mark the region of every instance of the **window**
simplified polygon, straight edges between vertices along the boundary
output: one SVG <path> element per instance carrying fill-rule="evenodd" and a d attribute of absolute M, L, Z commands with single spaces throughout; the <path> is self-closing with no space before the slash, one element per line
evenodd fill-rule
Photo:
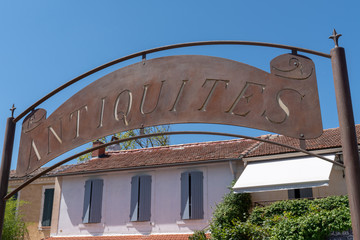
<path fill-rule="evenodd" d="M 17 192 L 11 197 L 16 201 L 18 200 L 18 198 L 19 192 Z"/>
<path fill-rule="evenodd" d="M 54 188 L 44 188 L 43 195 L 43 204 L 41 222 L 41 226 L 44 227 L 51 226 L 52 211 L 53 207 L 54 192 Z"/>
<path fill-rule="evenodd" d="M 296 189 L 288 190 L 288 198 L 291 199 L 307 198 L 311 198 L 313 197 L 312 188 L 305 188 L 303 189 Z"/>
<path fill-rule="evenodd" d="M 133 221 L 149 221 L 151 216 L 151 176 L 147 175 L 143 175 L 139 176 L 136 176 L 132 177 L 131 184 L 131 195 L 130 216 L 130 220 Z"/>
<path fill-rule="evenodd" d="M 203 219 L 204 212 L 203 209 L 203 173 L 199 171 L 193 171 L 189 172 L 185 172 L 181 174 L 181 219 Z"/>
<path fill-rule="evenodd" d="M 17 192 L 10 198 L 16 201 L 20 199 L 19 197 L 20 195 L 20 191 Z M 9 188 L 7 193 L 9 194 L 11 192 L 17 188 L 15 187 L 13 188 Z"/>
<path fill-rule="evenodd" d="M 84 204 L 83 211 L 83 223 L 97 223 L 101 222 L 102 201 L 103 189 L 103 180 L 101 179 L 92 179 L 86 181 L 85 184 Z"/>

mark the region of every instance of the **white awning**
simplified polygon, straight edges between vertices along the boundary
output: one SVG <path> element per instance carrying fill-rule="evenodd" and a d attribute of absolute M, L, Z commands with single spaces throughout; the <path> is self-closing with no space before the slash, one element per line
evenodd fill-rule
<path fill-rule="evenodd" d="M 249 162 L 233 188 L 234 191 L 239 193 L 248 192 L 258 192 L 279 190 L 308 188 L 312 187 L 327 186 L 329 181 L 330 172 L 333 164 L 320 158 L 312 157 L 303 157 L 299 158 L 278 160 L 273 160 L 253 162 Z M 335 155 L 328 155 L 324 157 L 334 160 Z"/>

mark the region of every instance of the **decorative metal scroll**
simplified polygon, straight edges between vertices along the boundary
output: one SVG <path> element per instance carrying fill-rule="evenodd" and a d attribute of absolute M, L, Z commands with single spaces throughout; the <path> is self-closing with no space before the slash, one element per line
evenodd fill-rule
<path fill-rule="evenodd" d="M 140 62 L 115 71 L 99 79 L 78 92 L 64 103 L 46 119 L 46 109 L 38 109 L 29 114 L 23 122 L 18 159 L 17 174 L 21 176 L 28 174 L 63 153 L 83 144 L 110 134 L 148 126 L 179 123 L 213 123 L 234 125 L 260 129 L 302 139 L 316 138 L 322 134 L 322 126 L 314 64 L 310 59 L 300 55 L 284 54 L 273 59 L 270 64 L 271 74 L 248 65 L 227 59 L 205 56 L 169 56 Z"/>

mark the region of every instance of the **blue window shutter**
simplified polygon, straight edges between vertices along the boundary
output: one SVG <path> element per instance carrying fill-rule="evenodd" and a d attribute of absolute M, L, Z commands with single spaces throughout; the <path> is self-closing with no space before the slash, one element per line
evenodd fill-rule
<path fill-rule="evenodd" d="M 190 218 L 189 205 L 189 173 L 187 172 L 185 172 L 181 174 L 181 214 L 181 219 L 188 219 Z"/>
<path fill-rule="evenodd" d="M 51 226 L 52 209 L 53 205 L 54 191 L 53 187 L 52 189 L 45 189 L 44 196 L 43 214 L 42 217 L 42 226 Z"/>
<path fill-rule="evenodd" d="M 12 196 L 13 200 L 18 200 L 18 193 L 20 192 L 16 192 L 13 196 L 13 198 Z"/>
<path fill-rule="evenodd" d="M 139 191 L 139 185 L 140 181 L 139 176 L 133 176 L 131 182 L 131 194 L 130 213 L 130 220 L 133 221 L 138 221 L 138 209 Z"/>
<path fill-rule="evenodd" d="M 294 199 L 295 197 L 295 190 L 294 189 L 290 189 L 289 191 L 288 189 L 288 199 Z"/>
<path fill-rule="evenodd" d="M 300 189 L 300 194 L 301 198 L 312 198 L 313 196 L 312 188 L 303 188 L 305 189 Z"/>
<path fill-rule="evenodd" d="M 204 214 L 203 205 L 203 173 L 198 171 L 190 172 L 191 176 L 191 219 L 203 219 Z"/>
<path fill-rule="evenodd" d="M 90 210 L 91 196 L 92 181 L 91 180 L 87 180 L 85 183 L 84 203 L 83 208 L 83 218 L 82 216 L 83 223 L 89 223 Z"/>
<path fill-rule="evenodd" d="M 311 198 L 313 197 L 312 188 L 306 188 L 302 189 L 294 189 L 288 190 L 288 199 L 305 198 Z"/>
<path fill-rule="evenodd" d="M 147 175 L 143 175 L 145 176 L 140 176 L 140 191 L 139 204 L 139 216 L 138 221 L 150 221 L 151 215 L 151 176 Z"/>
<path fill-rule="evenodd" d="M 103 180 L 101 179 L 95 179 L 93 180 L 92 181 L 91 201 L 90 206 L 90 213 L 89 222 L 93 223 L 97 223 L 101 222 L 102 203 L 103 187 Z"/>

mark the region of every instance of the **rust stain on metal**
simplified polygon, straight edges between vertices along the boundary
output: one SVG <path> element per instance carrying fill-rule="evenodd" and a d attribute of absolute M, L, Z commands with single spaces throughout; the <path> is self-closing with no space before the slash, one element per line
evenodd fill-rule
<path fill-rule="evenodd" d="M 296 138 L 310 139 L 322 135 L 322 126 L 314 63 L 308 58 L 294 54 L 284 54 L 273 59 L 270 64 L 270 73 L 242 63 L 223 58 L 189 55 L 164 57 L 137 63 L 115 71 L 92 83 L 74 95 L 46 118 L 46 110 L 39 109 L 29 114 L 23 123 L 17 170 L 17 175 L 24 175 L 33 171 L 63 153 L 83 144 L 110 134 L 149 126 L 179 123 L 213 123 L 234 125 L 260 129 Z"/>

